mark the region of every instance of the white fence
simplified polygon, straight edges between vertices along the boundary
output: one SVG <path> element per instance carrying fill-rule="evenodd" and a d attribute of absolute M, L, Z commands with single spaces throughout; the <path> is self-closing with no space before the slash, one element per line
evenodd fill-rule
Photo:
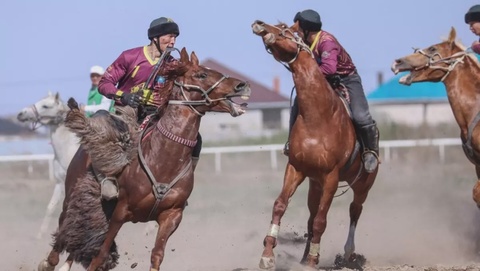
<path fill-rule="evenodd" d="M 270 152 L 270 164 L 272 169 L 278 169 L 278 153 L 281 152 L 284 146 L 283 144 L 276 144 L 272 145 L 257 145 L 243 146 L 221 147 L 210 147 L 202 149 L 202 155 L 214 155 L 215 163 L 215 170 L 218 174 L 222 169 L 221 160 L 222 162 L 222 154 L 227 153 L 260 152 Z M 438 147 L 439 158 L 442 163 L 445 159 L 445 146 L 457 146 L 461 145 L 461 140 L 458 138 L 440 138 L 438 139 L 399 140 L 380 141 L 380 148 L 384 150 L 383 162 L 389 162 L 391 158 L 391 150 L 395 148 L 424 147 L 431 146 Z M 52 180 L 53 178 L 53 154 L 44 154 L 40 155 L 22 155 L 0 156 L 0 163 L 7 162 L 14 162 L 23 161 L 27 162 L 32 161 L 43 161 L 48 160 L 49 164 L 49 175 Z M 31 166 L 29 166 L 29 170 L 31 170 Z"/>

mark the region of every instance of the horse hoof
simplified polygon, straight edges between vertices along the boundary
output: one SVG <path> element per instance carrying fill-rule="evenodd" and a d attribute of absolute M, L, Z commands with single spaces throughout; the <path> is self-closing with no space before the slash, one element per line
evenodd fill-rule
<path fill-rule="evenodd" d="M 260 263 L 259 264 L 259 268 L 265 270 L 274 270 L 275 266 L 275 258 L 273 257 L 261 257 Z"/>
<path fill-rule="evenodd" d="M 37 270 L 40 271 L 54 271 L 55 267 L 55 266 L 50 265 L 47 260 L 43 260 L 38 266 Z"/>

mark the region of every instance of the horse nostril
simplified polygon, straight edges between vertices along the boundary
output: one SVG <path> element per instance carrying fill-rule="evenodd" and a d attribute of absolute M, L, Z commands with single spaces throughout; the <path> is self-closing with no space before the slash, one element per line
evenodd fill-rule
<path fill-rule="evenodd" d="M 234 91 L 238 91 L 237 92 L 245 89 L 247 85 L 247 83 L 245 82 L 240 82 L 240 83 L 236 85 L 234 89 L 236 90 Z"/>
<path fill-rule="evenodd" d="M 263 21 L 257 20 L 253 23 L 260 25 L 264 25 L 265 23 Z"/>
<path fill-rule="evenodd" d="M 397 64 L 402 64 L 403 62 L 403 60 L 401 59 L 396 59 L 395 62 Z"/>

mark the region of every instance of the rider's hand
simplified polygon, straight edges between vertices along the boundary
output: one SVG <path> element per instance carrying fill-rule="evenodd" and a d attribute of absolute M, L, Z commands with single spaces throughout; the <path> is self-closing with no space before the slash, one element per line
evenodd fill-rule
<path fill-rule="evenodd" d="M 143 99 L 139 94 L 133 93 L 123 93 L 120 99 L 120 100 L 123 105 L 127 105 L 133 108 L 137 108 L 139 106 Z"/>

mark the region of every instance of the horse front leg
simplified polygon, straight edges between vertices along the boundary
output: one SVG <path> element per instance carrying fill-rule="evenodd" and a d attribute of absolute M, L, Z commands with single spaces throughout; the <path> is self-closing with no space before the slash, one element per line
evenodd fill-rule
<path fill-rule="evenodd" d="M 319 262 L 320 243 L 322 235 L 325 231 L 327 223 L 327 215 L 329 210 L 336 191 L 338 187 L 339 177 L 338 170 L 334 170 L 323 178 L 323 187 L 322 192 L 320 195 L 319 206 L 316 214 L 313 220 L 312 231 L 312 237 L 309 246 L 309 251 L 305 263 L 309 267 L 314 268 Z M 319 180 L 322 182 L 322 179 Z"/>
<path fill-rule="evenodd" d="M 50 221 L 53 216 L 54 211 L 61 199 L 63 194 L 63 189 L 62 187 L 63 183 L 57 181 L 57 183 L 55 184 L 53 193 L 51 198 L 47 206 L 47 209 L 38 233 L 36 237 L 38 238 L 36 239 L 41 239 L 46 232 L 50 223 Z"/>
<path fill-rule="evenodd" d="M 177 209 L 172 209 L 161 212 L 157 220 L 159 226 L 158 229 L 154 248 L 152 249 L 151 258 L 151 264 L 150 271 L 160 271 L 160 266 L 163 261 L 165 252 L 166 244 L 169 238 L 175 231 L 178 227 L 182 219 L 183 215 L 183 208 L 175 208 Z"/>
<path fill-rule="evenodd" d="M 287 208 L 289 200 L 296 190 L 298 186 L 302 183 L 305 178 L 305 175 L 299 171 L 297 171 L 290 163 L 287 164 L 282 191 L 275 201 L 274 204 L 272 214 L 272 219 L 269 232 L 268 233 L 264 240 L 264 248 L 260 262 L 259 267 L 262 269 L 275 269 L 275 258 L 273 250 L 276 245 L 276 241 L 280 227 L 281 218 L 282 218 Z"/>
<path fill-rule="evenodd" d="M 307 224 L 307 240 L 303 256 L 301 262 L 303 264 L 305 264 L 308 255 L 310 250 L 310 244 L 313 234 L 313 223 L 318 211 L 322 191 L 322 187 L 319 181 L 315 179 L 309 178 L 309 185 L 308 198 L 307 203 L 310 215 Z"/>
<path fill-rule="evenodd" d="M 110 249 L 113 243 L 115 238 L 122 226 L 126 222 L 127 208 L 127 204 L 119 201 L 113 212 L 112 216 L 110 220 L 108 230 L 105 236 L 103 243 L 100 248 L 98 255 L 94 258 L 92 260 L 86 271 L 95 271 L 104 264 L 110 252 Z M 105 268 L 100 270 L 110 270 L 104 267 Z"/>
<path fill-rule="evenodd" d="M 477 177 L 477 181 L 473 189 L 473 199 L 476 203 L 478 208 L 480 208 L 480 168 L 479 166 L 475 166 L 476 173 Z"/>

